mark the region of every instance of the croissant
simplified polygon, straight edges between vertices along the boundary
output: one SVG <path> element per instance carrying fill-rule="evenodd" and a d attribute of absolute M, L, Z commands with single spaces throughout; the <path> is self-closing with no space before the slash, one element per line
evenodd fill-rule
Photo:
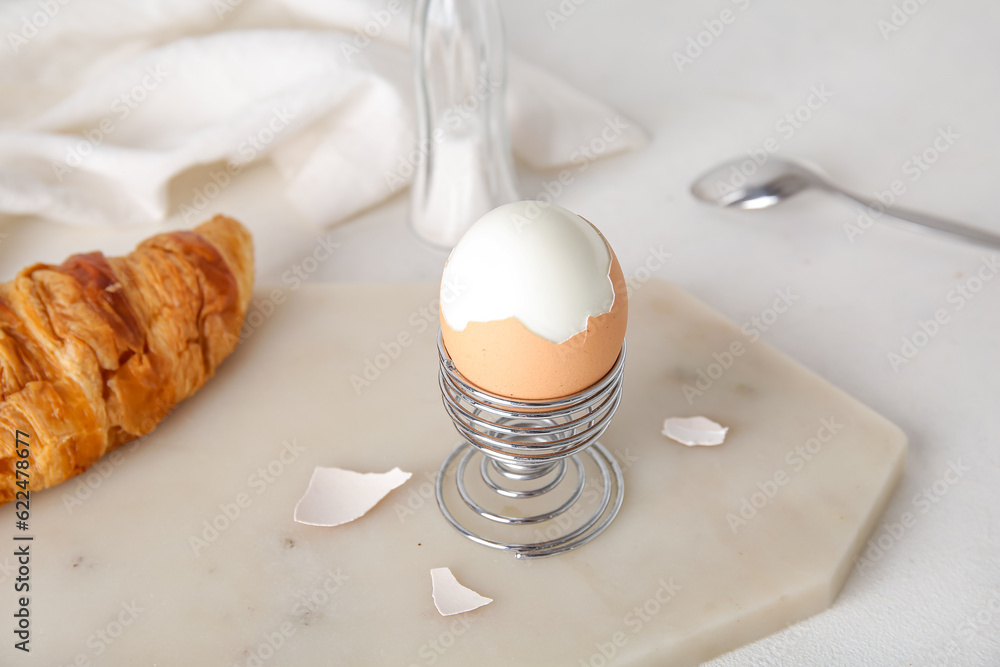
<path fill-rule="evenodd" d="M 147 239 L 125 257 L 106 257 L 99 252 L 74 255 L 58 266 L 37 264 L 21 271 L 15 279 L 0 286 L 0 504 L 11 501 L 19 489 L 42 490 L 84 472 L 105 453 L 151 431 L 178 402 L 195 393 L 236 345 L 253 286 L 253 248 L 250 233 L 234 219 L 218 216 L 192 230 L 166 233 Z"/>

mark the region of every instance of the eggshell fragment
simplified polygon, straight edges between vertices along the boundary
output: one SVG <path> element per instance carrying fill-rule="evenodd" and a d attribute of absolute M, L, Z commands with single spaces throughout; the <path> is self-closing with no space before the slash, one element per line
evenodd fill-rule
<path fill-rule="evenodd" d="M 362 517 L 390 492 L 404 483 L 411 477 L 411 473 L 402 471 L 397 467 L 385 473 L 362 473 L 336 468 L 316 467 L 306 491 L 295 507 L 294 520 L 302 524 L 327 527 L 341 525 Z"/>
<path fill-rule="evenodd" d="M 491 598 L 485 597 L 459 583 L 448 567 L 431 569 L 432 587 L 432 597 L 436 608 L 442 616 L 449 616 L 474 610 L 492 602 Z"/>
<path fill-rule="evenodd" d="M 662 434 L 682 444 L 689 446 L 712 446 L 722 444 L 728 431 L 728 427 L 723 427 L 719 424 L 705 417 L 698 416 L 690 418 L 669 418 L 664 421 Z"/>

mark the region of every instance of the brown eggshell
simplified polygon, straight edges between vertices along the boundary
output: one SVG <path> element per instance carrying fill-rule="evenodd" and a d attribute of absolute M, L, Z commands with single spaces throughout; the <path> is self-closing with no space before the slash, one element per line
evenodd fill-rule
<path fill-rule="evenodd" d="M 525 400 L 539 400 L 557 398 L 577 393 L 591 386 L 605 376 L 618 358 L 625 336 L 628 313 L 627 287 L 617 258 L 611 250 L 612 260 L 609 275 L 613 284 L 615 296 L 611 311 L 596 317 L 589 317 L 587 328 L 559 345 L 533 334 L 516 318 L 487 322 L 470 322 L 462 332 L 450 328 L 442 315 L 440 319 L 444 346 L 460 373 L 470 382 L 479 388 L 504 397 Z"/>

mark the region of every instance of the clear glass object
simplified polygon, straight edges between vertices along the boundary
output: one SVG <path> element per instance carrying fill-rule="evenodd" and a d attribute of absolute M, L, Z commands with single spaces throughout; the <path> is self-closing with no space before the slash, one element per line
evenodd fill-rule
<path fill-rule="evenodd" d="M 500 205 L 517 199 L 505 105 L 506 54 L 502 20 L 496 0 L 417 0 L 414 10 L 412 45 L 416 90 L 418 152 L 422 156 L 416 166 L 411 192 L 411 225 L 422 239 L 439 246 L 451 248 L 470 225 L 486 212 Z"/>

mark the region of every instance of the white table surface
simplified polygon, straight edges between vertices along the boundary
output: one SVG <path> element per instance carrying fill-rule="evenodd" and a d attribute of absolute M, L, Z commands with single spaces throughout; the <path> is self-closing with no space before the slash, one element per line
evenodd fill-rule
<path fill-rule="evenodd" d="M 893 2 L 782 3 L 762 0 L 687 3 L 646 0 L 504 0 L 510 48 L 623 111 L 643 126 L 653 138 L 646 150 L 590 164 L 556 201 L 596 222 L 609 237 L 629 277 L 661 248 L 672 255 L 654 274 L 673 281 L 740 324 L 763 312 L 782 289 L 800 297 L 761 337 L 900 424 L 911 438 L 907 472 L 883 520 L 895 524 L 908 512 L 915 520 L 902 530 L 875 529 L 887 549 L 852 575 L 833 609 L 715 661 L 711 665 L 998 665 L 1000 661 L 1000 434 L 1000 278 L 989 281 L 959 309 L 957 292 L 993 252 L 878 224 L 850 244 L 843 226 L 856 220 L 856 211 L 824 195 L 807 195 L 765 213 L 721 212 L 696 203 L 686 191 L 693 176 L 715 163 L 777 139 L 781 153 L 819 162 L 842 184 L 867 195 L 901 179 L 907 188 L 899 203 L 1000 231 L 993 207 L 1000 146 L 998 78 L 1000 5 L 984 2 L 895 3 L 919 10 L 885 40 L 877 22 L 891 20 Z M 386 282 L 436 279 L 446 255 L 422 244 L 408 231 L 406 195 L 332 230 L 311 229 L 284 200 L 276 172 L 266 163 L 248 171 L 205 210 L 233 214 L 254 230 L 258 256 L 258 284 L 279 284 L 292 266 L 311 254 L 320 235 L 341 245 L 309 278 L 310 282 Z M 33 261 L 59 261 L 73 251 L 124 252 L 156 229 L 83 230 L 20 217 L 3 220 L 0 231 L 0 280 Z M 679 72 L 672 55 L 728 7 L 736 18 L 694 62 Z M 910 362 L 894 370 L 887 357 L 941 308 L 949 319 Z M 932 145 L 939 131 L 949 129 L 959 137 L 916 181 L 905 162 Z M 775 125 L 806 101 L 814 85 L 832 94 L 794 134 Z M 186 202 L 205 175 L 194 169 L 171 186 L 175 202 Z M 519 170 L 521 195 L 532 197 L 551 176 Z M 554 31 L 545 13 L 576 8 Z M 189 226 L 177 213 L 164 227 Z M 948 469 L 958 463 L 965 472 L 955 482 Z"/>

